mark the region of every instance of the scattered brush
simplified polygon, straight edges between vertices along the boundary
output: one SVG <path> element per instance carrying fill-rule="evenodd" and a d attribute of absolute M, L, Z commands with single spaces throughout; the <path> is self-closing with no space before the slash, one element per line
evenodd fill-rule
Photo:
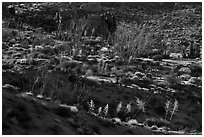
<path fill-rule="evenodd" d="M 2 29 L 2 41 L 5 41 L 10 40 L 16 37 L 17 35 L 18 37 L 18 32 L 14 30 L 8 29 L 4 29 L 6 28 Z"/>
<path fill-rule="evenodd" d="M 91 94 L 89 89 L 83 89 L 85 90 L 80 90 L 80 93 L 77 97 L 77 103 L 84 104 L 82 103 L 86 102 L 86 99 L 87 101 L 90 96 L 90 94 Z"/>
<path fill-rule="evenodd" d="M 140 27 L 136 24 L 130 23 L 128 24 L 124 23 L 120 23 L 117 29 L 115 39 L 114 51 L 118 52 L 116 53 L 121 53 L 121 56 L 126 59 L 129 63 L 131 62 L 132 58 L 138 57 L 149 53 L 150 50 L 154 44 L 153 35 L 148 29 L 148 26 L 143 25 L 145 26 Z"/>
<path fill-rule="evenodd" d="M 78 104 L 83 104 L 88 101 L 91 95 L 91 93 L 90 88 L 89 88 L 84 85 L 80 85 L 79 83 L 75 84 L 74 83 L 72 90 L 71 88 L 72 92 L 72 100 Z"/>
<path fill-rule="evenodd" d="M 37 75 L 30 79 L 29 79 L 31 86 L 30 94 L 32 95 L 33 94 L 37 96 L 37 95 L 41 93 L 42 88 L 44 85 L 44 81 L 43 72 L 42 74 L 38 74 L 37 72 Z"/>
<path fill-rule="evenodd" d="M 167 75 L 166 79 L 169 85 L 170 86 L 174 86 L 180 83 L 181 81 L 181 79 L 177 76 L 173 74 L 168 76 Z"/>
<path fill-rule="evenodd" d="M 73 18 L 70 25 L 70 29 L 68 30 L 61 30 L 60 26 L 58 29 L 58 32 L 55 33 L 55 38 L 60 40 L 63 41 L 68 41 L 74 43 L 75 43 L 72 48 L 73 52 L 72 50 L 72 56 L 74 56 L 78 54 L 80 54 L 80 50 L 82 46 L 83 42 L 81 42 L 82 34 L 83 31 L 82 31 L 84 27 L 84 21 L 83 19 L 79 20 L 73 20 Z M 82 50 L 81 52 L 83 52 Z"/>

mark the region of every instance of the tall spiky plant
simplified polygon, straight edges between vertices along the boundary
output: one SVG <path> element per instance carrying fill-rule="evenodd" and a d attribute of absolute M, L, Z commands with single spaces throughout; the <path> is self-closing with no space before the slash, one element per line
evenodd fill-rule
<path fill-rule="evenodd" d="M 144 116 L 145 114 L 145 109 L 146 103 L 138 98 L 136 98 L 136 102 L 137 106 L 139 109 L 135 114 L 133 117 L 134 118 L 140 110 L 144 113 Z M 147 116 L 145 116 L 145 117 L 146 117 Z"/>
<path fill-rule="evenodd" d="M 171 115 L 170 120 L 171 120 L 175 112 L 178 111 L 178 106 L 179 108 L 178 101 L 176 99 L 173 105 L 173 108 L 171 112 Z"/>
<path fill-rule="evenodd" d="M 107 116 L 109 109 L 109 105 L 107 104 L 104 108 L 103 112 L 105 117 Z"/>
<path fill-rule="evenodd" d="M 94 101 L 92 99 L 88 105 L 89 105 L 89 110 L 90 112 L 94 112 L 95 106 Z"/>
<path fill-rule="evenodd" d="M 116 112 L 119 113 L 121 110 L 123 102 L 121 102 L 123 101 L 119 102 L 118 106 L 117 104 Z"/>
<path fill-rule="evenodd" d="M 130 113 L 131 111 L 131 101 L 128 105 L 127 103 L 126 109 L 126 113 Z"/>
<path fill-rule="evenodd" d="M 99 107 L 98 110 L 98 115 L 101 115 L 102 111 L 102 107 Z"/>
<path fill-rule="evenodd" d="M 170 110 L 171 101 L 169 99 L 165 104 L 165 109 L 166 113 L 165 116 L 165 120 L 166 120 L 168 113 Z"/>
<path fill-rule="evenodd" d="M 145 114 L 145 109 L 146 103 L 138 98 L 137 97 L 136 103 L 137 101 L 137 105 L 141 111 L 142 110 Z"/>

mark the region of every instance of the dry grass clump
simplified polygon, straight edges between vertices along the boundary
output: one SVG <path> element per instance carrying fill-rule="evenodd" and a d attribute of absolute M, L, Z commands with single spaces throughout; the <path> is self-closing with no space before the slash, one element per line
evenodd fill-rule
<path fill-rule="evenodd" d="M 166 78 L 167 81 L 170 87 L 174 86 L 180 83 L 181 81 L 181 80 L 178 76 L 174 75 L 168 75 Z"/>
<path fill-rule="evenodd" d="M 115 50 L 119 53 L 121 53 L 121 56 L 128 60 L 131 57 L 147 56 L 150 52 L 154 43 L 153 35 L 151 31 L 148 30 L 148 26 L 143 25 L 143 26 L 131 23 L 127 24 L 128 23 L 120 23 L 117 29 L 115 36 L 115 41 L 114 50 Z"/>

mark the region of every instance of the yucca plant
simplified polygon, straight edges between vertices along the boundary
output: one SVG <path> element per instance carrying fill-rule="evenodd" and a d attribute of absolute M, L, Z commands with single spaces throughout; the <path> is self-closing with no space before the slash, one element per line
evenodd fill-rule
<path fill-rule="evenodd" d="M 101 58 L 98 63 L 97 68 L 98 66 L 98 72 L 99 74 L 103 74 L 107 72 L 107 70 L 108 64 L 105 62 L 106 61 Z"/>
<path fill-rule="evenodd" d="M 133 56 L 131 55 L 128 60 L 128 63 L 132 63 L 131 62 L 133 58 Z"/>
<path fill-rule="evenodd" d="M 98 110 L 98 115 L 101 115 L 102 113 L 102 107 L 99 107 Z"/>
<path fill-rule="evenodd" d="M 98 73 L 102 72 L 101 71 L 102 60 L 99 60 L 97 66 Z"/>
<path fill-rule="evenodd" d="M 123 102 L 121 102 L 123 101 L 119 102 L 118 106 L 117 104 L 116 112 L 119 113 L 121 111 Z"/>
<path fill-rule="evenodd" d="M 176 99 L 173 104 L 172 102 L 171 104 L 171 102 L 169 99 L 165 104 L 165 108 L 166 112 L 165 119 L 166 121 L 168 113 L 170 113 L 170 117 L 169 119 L 171 122 L 173 115 L 174 115 L 177 110 L 178 112 L 178 106 L 179 108 L 178 102 Z"/>
<path fill-rule="evenodd" d="M 108 115 L 109 107 L 108 103 L 104 108 L 103 112 L 105 117 Z"/>
<path fill-rule="evenodd" d="M 108 67 L 108 63 L 105 63 L 104 72 L 107 73 Z"/>
<path fill-rule="evenodd" d="M 105 62 L 106 61 L 102 60 L 102 67 L 101 65 L 102 75 L 104 72 L 105 66 Z"/>
<path fill-rule="evenodd" d="M 170 110 L 171 101 L 169 99 L 165 104 L 165 109 L 166 113 L 165 116 L 165 120 L 166 120 L 168 113 Z"/>
<path fill-rule="evenodd" d="M 142 110 L 145 114 L 145 109 L 146 103 L 138 98 L 137 97 L 136 103 L 137 101 L 137 105 L 141 111 Z"/>
<path fill-rule="evenodd" d="M 135 117 L 139 111 L 142 111 L 144 114 L 145 115 L 145 109 L 146 103 L 138 98 L 136 98 L 136 102 L 137 106 L 139 109 L 135 114 L 133 117 L 134 119 Z M 146 117 L 147 116 L 145 116 L 145 117 Z"/>
<path fill-rule="evenodd" d="M 178 106 L 179 108 L 178 102 L 179 101 L 175 100 L 173 105 L 173 109 L 171 111 L 171 115 L 170 120 L 171 120 L 175 112 L 178 111 Z"/>
<path fill-rule="evenodd" d="M 89 110 L 90 112 L 94 112 L 95 106 L 94 101 L 92 99 L 88 105 L 89 105 Z"/>
<path fill-rule="evenodd" d="M 126 109 L 126 113 L 130 113 L 131 111 L 131 101 L 128 105 L 127 103 Z"/>

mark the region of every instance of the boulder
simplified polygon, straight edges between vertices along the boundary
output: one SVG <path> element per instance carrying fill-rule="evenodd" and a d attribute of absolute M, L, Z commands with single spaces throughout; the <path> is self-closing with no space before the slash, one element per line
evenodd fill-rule
<path fill-rule="evenodd" d="M 192 77 L 187 81 L 190 83 L 198 85 L 202 85 L 202 79 L 196 77 Z"/>
<path fill-rule="evenodd" d="M 16 42 L 16 40 L 14 39 L 12 39 L 8 42 L 11 44 L 15 44 Z"/>
<path fill-rule="evenodd" d="M 92 70 L 90 69 L 89 68 L 86 72 L 85 76 L 93 76 L 94 75 Z"/>
<path fill-rule="evenodd" d="M 22 57 L 22 53 L 18 52 L 16 53 L 15 53 L 12 55 L 14 59 L 15 58 L 21 58 Z"/>
<path fill-rule="evenodd" d="M 19 88 L 9 84 L 6 84 L 2 86 L 3 89 L 7 89 L 8 91 L 12 91 L 13 93 L 17 93 L 17 92 Z"/>
<path fill-rule="evenodd" d="M 72 112 L 78 112 L 78 108 L 75 106 L 69 106 L 65 104 L 59 104 L 60 107 L 66 108 L 70 110 Z"/>
<path fill-rule="evenodd" d="M 131 119 L 126 123 L 129 125 L 136 126 L 138 123 L 139 122 L 135 119 Z"/>
<path fill-rule="evenodd" d="M 191 72 L 190 68 L 186 67 L 183 67 L 179 69 L 178 72 L 182 74 L 190 74 Z"/>
<path fill-rule="evenodd" d="M 112 120 L 111 121 L 115 123 L 119 123 L 120 124 L 121 123 L 121 119 L 119 118 L 112 118 Z"/>
<path fill-rule="evenodd" d="M 151 73 L 147 73 L 146 76 L 147 78 L 152 79 L 153 77 Z"/>
<path fill-rule="evenodd" d="M 15 63 L 15 64 L 28 65 L 29 63 L 28 59 L 22 58 L 24 59 L 17 59 Z"/>
<path fill-rule="evenodd" d="M 160 80 L 159 82 L 158 80 L 157 86 L 165 87 L 170 84 L 169 83 L 167 80 L 166 80 Z"/>
<path fill-rule="evenodd" d="M 183 74 L 178 77 L 183 81 L 186 81 L 190 79 L 192 77 L 188 74 Z"/>
<path fill-rule="evenodd" d="M 107 47 L 103 47 L 99 50 L 102 52 L 107 52 L 109 49 Z"/>
<path fill-rule="evenodd" d="M 146 75 L 144 73 L 140 72 L 135 72 L 135 74 L 134 75 L 140 78 L 144 77 Z"/>
<path fill-rule="evenodd" d="M 170 56 L 170 58 L 175 59 L 183 58 L 183 55 L 180 53 L 171 53 Z"/>

